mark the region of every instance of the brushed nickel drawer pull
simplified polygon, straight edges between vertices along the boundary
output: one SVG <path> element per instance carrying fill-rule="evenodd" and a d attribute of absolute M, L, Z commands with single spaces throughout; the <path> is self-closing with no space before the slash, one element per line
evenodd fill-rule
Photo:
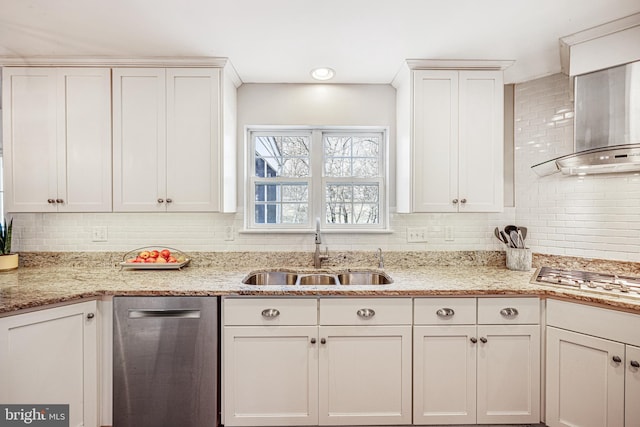
<path fill-rule="evenodd" d="M 261 315 L 265 318 L 274 318 L 279 316 L 280 314 L 279 310 L 272 308 L 268 308 L 270 309 L 264 309 L 261 313 Z"/>
<path fill-rule="evenodd" d="M 442 308 L 438 310 L 437 309 L 436 314 L 439 318 L 440 317 L 446 318 L 454 316 L 455 312 L 453 309 L 449 308 Z"/>
<path fill-rule="evenodd" d="M 374 315 L 375 317 L 375 311 L 372 309 L 366 308 L 362 308 L 364 309 L 359 309 L 357 312 L 357 316 L 364 319 L 368 319 L 373 317 Z"/>
<path fill-rule="evenodd" d="M 513 318 L 511 317 L 516 317 L 519 313 L 517 309 L 515 308 L 502 308 L 504 309 L 500 310 L 500 314 L 504 317 Z"/>

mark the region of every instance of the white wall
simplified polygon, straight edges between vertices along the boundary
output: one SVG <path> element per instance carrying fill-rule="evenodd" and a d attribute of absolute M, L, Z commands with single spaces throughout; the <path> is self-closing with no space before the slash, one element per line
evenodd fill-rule
<path fill-rule="evenodd" d="M 395 89 L 390 85 L 273 84 L 243 84 L 238 90 L 238 128 L 239 144 L 243 144 L 239 152 L 239 162 L 238 167 L 240 171 L 245 169 L 246 162 L 243 157 L 245 150 L 246 126 L 267 125 L 357 126 L 382 126 L 389 127 L 389 164 L 390 188 L 395 189 L 395 136 L 396 132 Z M 239 180 L 238 198 L 240 205 L 244 195 L 243 180 Z M 395 206 L 395 191 L 391 190 L 390 206 Z"/>
<path fill-rule="evenodd" d="M 529 243 L 536 252 L 551 254 L 630 261 L 640 261 L 640 173 L 599 176 L 565 176 L 558 174 L 540 178 L 529 168 L 534 164 L 573 152 L 573 105 L 568 77 L 557 74 L 551 76 L 516 85 L 515 102 L 516 198 L 516 219 L 518 223 L 529 227 Z"/>

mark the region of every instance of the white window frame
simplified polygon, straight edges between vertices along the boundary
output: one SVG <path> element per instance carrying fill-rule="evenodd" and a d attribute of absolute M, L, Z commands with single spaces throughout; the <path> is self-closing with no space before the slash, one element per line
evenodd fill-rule
<path fill-rule="evenodd" d="M 381 126 L 246 126 L 245 131 L 245 232 L 305 232 L 315 229 L 316 218 L 320 218 L 321 229 L 326 232 L 363 233 L 389 232 L 389 160 L 388 156 L 389 136 L 389 128 Z M 255 184 L 261 180 L 255 176 L 255 153 L 254 136 L 267 135 L 300 135 L 304 133 L 311 135 L 310 161 L 310 175 L 306 178 L 274 177 L 269 180 L 275 184 L 282 183 L 308 182 L 309 206 L 308 222 L 299 224 L 256 224 L 255 219 Z M 324 159 L 323 138 L 324 134 L 340 136 L 352 134 L 361 135 L 379 135 L 381 139 L 379 158 L 379 176 L 367 178 L 337 177 L 324 177 Z M 331 224 L 325 222 L 326 202 L 324 190 L 328 183 L 376 183 L 379 187 L 379 224 Z"/>

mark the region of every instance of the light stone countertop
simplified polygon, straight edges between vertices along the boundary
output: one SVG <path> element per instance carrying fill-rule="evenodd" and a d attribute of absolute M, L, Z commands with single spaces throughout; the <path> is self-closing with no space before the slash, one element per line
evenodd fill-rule
<path fill-rule="evenodd" d="M 12 314 L 19 310 L 36 308 L 52 304 L 56 304 L 115 295 L 173 295 L 220 296 L 241 295 L 266 296 L 355 296 L 359 297 L 390 296 L 532 296 L 560 298 L 640 313 L 640 298 L 607 296 L 588 292 L 530 283 L 536 269 L 525 272 L 511 271 L 500 265 L 455 265 L 435 266 L 426 263 L 409 268 L 405 266 L 385 268 L 385 272 L 395 281 L 390 285 L 344 286 L 329 285 L 311 286 L 259 286 L 242 284 L 242 279 L 253 269 L 226 266 L 191 266 L 178 270 L 122 270 L 116 266 L 89 267 L 85 264 L 72 267 L 46 264 L 0 273 L 0 316 Z M 348 270 L 342 266 L 332 266 L 321 271 L 338 272 Z M 307 267 L 296 267 L 282 270 L 313 271 Z M 357 271 L 366 267 L 352 267 Z"/>

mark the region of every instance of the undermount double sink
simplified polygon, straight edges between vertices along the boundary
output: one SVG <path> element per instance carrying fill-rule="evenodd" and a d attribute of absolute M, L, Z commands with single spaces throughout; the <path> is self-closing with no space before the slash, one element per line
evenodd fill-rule
<path fill-rule="evenodd" d="M 305 273 L 274 271 L 262 271 L 252 273 L 242 280 L 244 284 L 257 285 L 297 286 L 338 285 L 386 285 L 394 282 L 386 273 L 375 271 L 353 271 L 334 273 Z"/>

